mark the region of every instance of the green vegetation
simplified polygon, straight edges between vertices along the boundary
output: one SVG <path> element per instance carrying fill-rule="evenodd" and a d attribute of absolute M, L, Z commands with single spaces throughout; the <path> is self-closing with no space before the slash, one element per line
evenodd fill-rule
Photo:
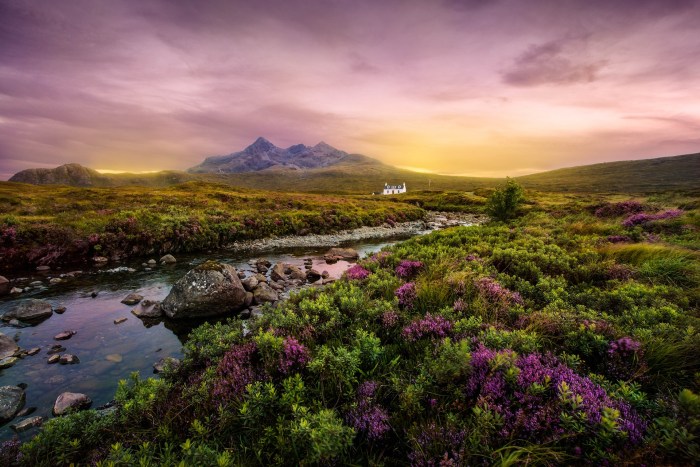
<path fill-rule="evenodd" d="M 416 206 L 379 199 L 275 193 L 235 189 L 225 185 L 216 185 L 200 182 L 191 182 L 186 184 L 158 189 L 142 187 L 102 188 L 78 188 L 0 183 L 0 266 L 9 269 L 19 264 L 27 266 L 82 261 L 95 256 L 120 257 L 197 251 L 221 247 L 233 241 L 293 234 L 326 233 L 363 226 L 371 226 L 420 219 L 425 212 Z"/>
<path fill-rule="evenodd" d="M 395 465 L 629 464 L 692 465 L 700 459 L 700 330 L 700 209 L 683 197 L 614 198 L 529 193 L 521 216 L 510 222 L 451 229 L 412 239 L 365 259 L 348 271 L 344 279 L 324 288 L 305 289 L 253 321 L 207 324 L 195 329 L 186 344 L 184 365 L 159 380 L 134 378 L 119 384 L 116 412 L 99 417 L 87 412 L 49 421 L 38 436 L 21 447 L 21 464 L 48 465 L 82 462 L 100 465 L 308 465 L 312 464 Z"/>
<path fill-rule="evenodd" d="M 523 189 L 519 184 L 508 177 L 504 186 L 494 191 L 489 197 L 487 203 L 486 211 L 494 220 L 507 221 L 515 216 L 520 205 L 525 201 Z"/>

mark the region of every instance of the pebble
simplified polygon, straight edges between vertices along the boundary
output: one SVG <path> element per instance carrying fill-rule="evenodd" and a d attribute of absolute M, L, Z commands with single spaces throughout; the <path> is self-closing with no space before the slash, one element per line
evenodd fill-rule
<path fill-rule="evenodd" d="M 18 433 L 37 427 L 41 426 L 44 420 L 41 416 L 36 416 L 34 417 L 28 418 L 10 426 L 11 429 Z"/>
<path fill-rule="evenodd" d="M 51 270 L 50 266 L 42 265 L 43 266 L 38 266 L 36 269 L 36 271 L 41 272 L 49 271 Z"/>
<path fill-rule="evenodd" d="M 60 333 L 55 336 L 54 337 L 55 340 L 67 340 L 77 333 L 77 331 L 69 330 L 71 331 L 64 331 Z"/>
<path fill-rule="evenodd" d="M 4 369 L 8 368 L 12 366 L 17 362 L 18 358 L 16 357 L 8 357 L 1 360 L 0 361 L 0 369 Z"/>
<path fill-rule="evenodd" d="M 58 314 L 62 314 L 66 311 L 66 307 L 64 306 L 61 306 L 54 308 L 54 312 Z"/>
<path fill-rule="evenodd" d="M 49 281 L 50 284 L 57 284 L 62 282 L 62 280 L 61 278 L 55 277 L 56 278 L 51 278 Z"/>
<path fill-rule="evenodd" d="M 114 363 L 119 363 L 123 361 L 123 359 L 122 355 L 118 354 L 110 354 L 105 357 L 106 359 L 107 360 Z"/>
<path fill-rule="evenodd" d="M 51 347 L 47 353 L 49 355 L 57 354 L 65 351 L 67 349 L 66 348 L 59 344 L 56 344 L 52 346 Z"/>
<path fill-rule="evenodd" d="M 27 355 L 30 356 L 36 355 L 36 354 L 40 352 L 40 348 L 38 346 L 27 351 Z"/>
<path fill-rule="evenodd" d="M 17 287 L 13 287 L 10 291 L 10 294 L 19 294 L 23 292 L 23 289 Z"/>
<path fill-rule="evenodd" d="M 72 364 L 76 364 L 80 362 L 80 361 L 77 356 L 70 354 L 65 354 L 60 357 L 59 363 L 63 365 Z"/>
<path fill-rule="evenodd" d="M 122 323 L 128 320 L 126 319 L 128 318 L 122 317 L 114 320 L 114 324 L 117 325 Z"/>
<path fill-rule="evenodd" d="M 47 362 L 50 364 L 58 363 L 61 357 L 58 354 L 54 354 L 49 357 Z"/>

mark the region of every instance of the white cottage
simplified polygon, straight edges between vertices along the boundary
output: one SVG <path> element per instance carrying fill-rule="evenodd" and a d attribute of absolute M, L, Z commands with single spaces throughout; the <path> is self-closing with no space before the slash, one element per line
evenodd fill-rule
<path fill-rule="evenodd" d="M 405 182 L 401 185 L 390 185 L 386 183 L 384 187 L 383 194 L 386 195 L 405 193 L 407 191 L 406 188 L 406 184 Z"/>

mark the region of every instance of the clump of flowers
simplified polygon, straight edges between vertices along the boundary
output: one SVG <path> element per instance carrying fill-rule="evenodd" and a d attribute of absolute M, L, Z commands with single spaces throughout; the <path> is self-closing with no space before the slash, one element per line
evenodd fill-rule
<path fill-rule="evenodd" d="M 432 421 L 426 425 L 422 426 L 417 434 L 412 440 L 413 448 L 408 457 L 412 466 L 435 466 L 446 467 L 462 465 L 466 462 L 466 454 L 464 448 L 464 444 L 466 437 L 466 432 L 450 426 L 439 425 Z"/>
<path fill-rule="evenodd" d="M 490 277 L 485 277 L 478 280 L 475 285 L 481 296 L 490 302 L 503 305 L 514 304 L 521 305 L 524 303 L 520 294 L 509 290 Z"/>
<path fill-rule="evenodd" d="M 629 242 L 631 241 L 630 237 L 629 237 L 625 235 L 612 235 L 607 237 L 607 241 L 611 243 L 622 243 Z"/>
<path fill-rule="evenodd" d="M 399 264 L 395 269 L 396 275 L 404 279 L 408 279 L 415 276 L 418 272 L 423 266 L 423 262 L 419 261 L 402 260 Z"/>
<path fill-rule="evenodd" d="M 368 261 L 382 265 L 383 265 L 387 262 L 386 261 L 390 255 L 390 253 L 386 251 L 382 251 L 374 254 L 370 257 Z"/>
<path fill-rule="evenodd" d="M 629 356 L 634 354 L 641 349 L 641 342 L 636 341 L 629 337 L 624 337 L 612 342 L 611 341 L 608 351 L 608 355 L 617 355 Z"/>
<path fill-rule="evenodd" d="M 293 337 L 288 337 L 284 339 L 282 352 L 280 356 L 279 367 L 279 371 L 283 374 L 290 374 L 293 370 L 303 368 L 310 360 L 309 352 L 304 345 L 300 343 Z"/>
<path fill-rule="evenodd" d="M 453 306 L 453 310 L 460 313 L 465 311 L 467 307 L 466 304 L 462 298 L 458 298 L 454 303 Z"/>
<path fill-rule="evenodd" d="M 632 215 L 627 218 L 623 221 L 622 225 L 626 227 L 631 227 L 647 223 L 651 221 L 669 219 L 678 217 L 684 214 L 684 211 L 679 209 L 675 209 L 669 210 L 656 214 L 640 213 Z"/>
<path fill-rule="evenodd" d="M 262 379 L 263 375 L 254 361 L 257 353 L 257 345 L 253 342 L 246 342 L 248 343 L 234 345 L 224 356 L 219 363 L 216 370 L 216 378 L 212 393 L 214 399 L 222 403 L 239 398 L 245 391 L 247 385 Z"/>
<path fill-rule="evenodd" d="M 453 326 L 452 322 L 439 315 L 432 315 L 428 312 L 424 318 L 415 320 L 403 329 L 402 334 L 404 338 L 410 341 L 414 341 L 427 336 L 438 338 L 442 338 L 447 337 Z"/>
<path fill-rule="evenodd" d="M 390 429 L 389 422 L 389 417 L 387 411 L 376 402 L 375 395 L 379 385 L 373 381 L 366 381 L 358 386 L 356 400 L 354 406 L 348 413 L 346 417 L 347 423 L 359 432 L 364 433 L 369 440 L 380 440 Z"/>
<path fill-rule="evenodd" d="M 595 210 L 595 217 L 613 217 L 632 214 L 642 212 L 644 209 L 644 205 L 637 201 L 629 200 L 624 202 L 612 203 L 608 203 Z"/>
<path fill-rule="evenodd" d="M 395 311 L 391 310 L 383 313 L 381 317 L 382 325 L 385 328 L 392 328 L 397 324 L 399 320 L 399 314 Z"/>
<path fill-rule="evenodd" d="M 417 295 L 416 290 L 415 283 L 409 282 L 399 287 L 395 292 L 395 296 L 398 298 L 399 304 L 403 307 L 408 310 L 412 309 Z"/>
<path fill-rule="evenodd" d="M 472 371 L 465 386 L 465 394 L 481 407 L 497 414 L 503 420 L 499 435 L 509 438 L 530 439 L 544 442 L 569 438 L 571 442 L 584 441 L 591 435 L 600 435 L 603 443 L 637 444 L 642 440 L 646 429 L 646 424 L 626 402 L 612 399 L 603 388 L 589 378 L 579 375 L 552 356 L 535 353 L 519 357 L 509 350 L 493 351 L 481 345 L 471 355 Z"/>
<path fill-rule="evenodd" d="M 366 279 L 369 275 L 370 271 L 358 264 L 355 264 L 345 272 L 348 279 L 355 280 L 362 280 Z"/>

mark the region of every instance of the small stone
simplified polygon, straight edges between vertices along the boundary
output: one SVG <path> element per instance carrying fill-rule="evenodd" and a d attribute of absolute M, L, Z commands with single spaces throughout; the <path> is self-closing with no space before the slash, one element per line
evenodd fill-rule
<path fill-rule="evenodd" d="M 241 311 L 238 316 L 240 320 L 246 320 L 250 318 L 251 316 L 251 311 L 250 309 L 246 309 L 242 311 Z"/>
<path fill-rule="evenodd" d="M 49 357 L 47 361 L 49 365 L 50 364 L 58 363 L 61 357 L 57 354 L 54 354 Z"/>
<path fill-rule="evenodd" d="M 50 266 L 42 265 L 43 266 L 38 266 L 36 269 L 36 271 L 40 272 L 44 272 L 49 271 L 51 270 Z"/>
<path fill-rule="evenodd" d="M 20 326 L 21 323 L 15 317 L 8 322 L 9 325 L 14 326 Z"/>
<path fill-rule="evenodd" d="M 76 364 L 80 362 L 80 361 L 77 356 L 70 354 L 65 354 L 60 357 L 59 363 L 62 365 L 75 364 Z"/>
<path fill-rule="evenodd" d="M 43 282 L 41 281 L 34 281 L 29 284 L 29 285 L 34 287 L 38 287 L 43 285 Z"/>
<path fill-rule="evenodd" d="M 60 344 L 56 344 L 52 345 L 47 353 L 49 355 L 62 352 L 66 350 L 66 348 Z"/>
<path fill-rule="evenodd" d="M 4 369 L 8 368 L 12 366 L 18 361 L 18 357 L 8 357 L 1 360 L 0 361 L 0 369 Z"/>
<path fill-rule="evenodd" d="M 43 422 L 43 418 L 40 416 L 36 416 L 34 417 L 28 418 L 10 426 L 11 429 L 18 433 L 26 431 L 32 428 L 41 426 Z"/>
<path fill-rule="evenodd" d="M 100 264 L 103 264 L 108 262 L 110 260 L 106 257 L 102 256 L 97 256 L 93 258 L 93 262 Z"/>
<path fill-rule="evenodd" d="M 95 298 L 97 297 L 99 292 L 95 291 L 94 291 L 90 294 L 91 298 Z"/>
<path fill-rule="evenodd" d="M 13 356 L 19 349 L 19 348 L 13 339 L 6 335 L 0 332 L 0 359 Z"/>
<path fill-rule="evenodd" d="M 237 275 L 241 280 L 245 278 L 246 276 L 245 272 L 243 271 L 239 271 L 238 270 Z"/>
<path fill-rule="evenodd" d="M 177 262 L 176 258 L 172 255 L 168 254 L 162 257 L 161 256 L 160 262 L 164 264 L 173 264 Z"/>
<path fill-rule="evenodd" d="M 40 348 L 38 346 L 27 351 L 27 355 L 30 356 L 36 355 L 36 354 L 40 352 Z"/>
<path fill-rule="evenodd" d="M 56 416 L 61 416 L 72 410 L 80 410 L 89 408 L 92 403 L 92 401 L 87 395 L 79 393 L 63 392 L 65 393 L 60 394 L 56 400 L 53 409 L 53 414 Z"/>
<path fill-rule="evenodd" d="M 125 322 L 127 319 L 126 317 L 122 317 L 114 320 L 114 324 L 117 325 Z"/>
<path fill-rule="evenodd" d="M 254 290 L 257 286 L 259 281 L 258 280 L 255 276 L 251 276 L 247 278 L 246 278 L 241 281 L 245 289 L 250 292 Z"/>
<path fill-rule="evenodd" d="M 252 292 L 246 292 L 246 298 L 243 306 L 246 308 L 251 306 L 254 300 L 254 293 Z"/>
<path fill-rule="evenodd" d="M 155 259 L 150 259 L 147 263 L 148 265 L 152 267 L 153 266 L 157 265 L 157 263 Z"/>
<path fill-rule="evenodd" d="M 55 336 L 54 337 L 55 340 L 67 340 L 77 333 L 77 331 L 69 330 L 71 331 L 64 331 L 60 333 Z"/>
<path fill-rule="evenodd" d="M 49 281 L 49 283 L 53 285 L 58 284 L 62 282 L 62 279 L 57 277 L 53 278 L 52 277 Z"/>
<path fill-rule="evenodd" d="M 309 282 L 314 282 L 322 278 L 321 273 L 320 273 L 315 269 L 311 268 L 313 269 L 309 269 L 306 273 L 306 277 Z"/>
<path fill-rule="evenodd" d="M 23 291 L 23 289 L 17 287 L 13 287 L 10 291 L 10 294 L 21 294 Z"/>
<path fill-rule="evenodd" d="M 263 274 L 259 273 L 254 276 L 259 283 L 262 282 L 267 282 L 267 278 Z"/>
<path fill-rule="evenodd" d="M 165 368 L 170 368 L 174 370 L 181 364 L 180 360 L 176 358 L 172 357 L 164 357 L 157 362 L 153 365 L 154 373 L 156 374 L 161 373 L 167 369 Z"/>
<path fill-rule="evenodd" d="M 160 306 L 160 302 L 157 302 L 149 300 L 143 300 L 140 304 L 131 311 L 134 315 L 140 318 L 157 318 L 161 317 L 163 313 Z"/>
<path fill-rule="evenodd" d="M 27 416 L 33 413 L 37 410 L 37 407 L 25 407 L 16 414 L 17 417 L 22 417 Z"/>
<path fill-rule="evenodd" d="M 107 360 L 114 363 L 119 363 L 123 361 L 123 359 L 122 355 L 118 354 L 110 354 L 105 357 L 106 359 Z"/>
<path fill-rule="evenodd" d="M 144 297 L 142 295 L 135 293 L 131 293 L 125 297 L 121 302 L 122 303 L 128 305 L 135 305 L 142 301 Z"/>
<path fill-rule="evenodd" d="M 328 271 L 324 270 L 321 274 L 321 277 L 324 279 L 328 278 L 330 275 Z"/>
<path fill-rule="evenodd" d="M 60 306 L 56 308 L 55 307 L 54 312 L 58 314 L 62 314 L 66 311 L 66 307 L 64 306 Z"/>

